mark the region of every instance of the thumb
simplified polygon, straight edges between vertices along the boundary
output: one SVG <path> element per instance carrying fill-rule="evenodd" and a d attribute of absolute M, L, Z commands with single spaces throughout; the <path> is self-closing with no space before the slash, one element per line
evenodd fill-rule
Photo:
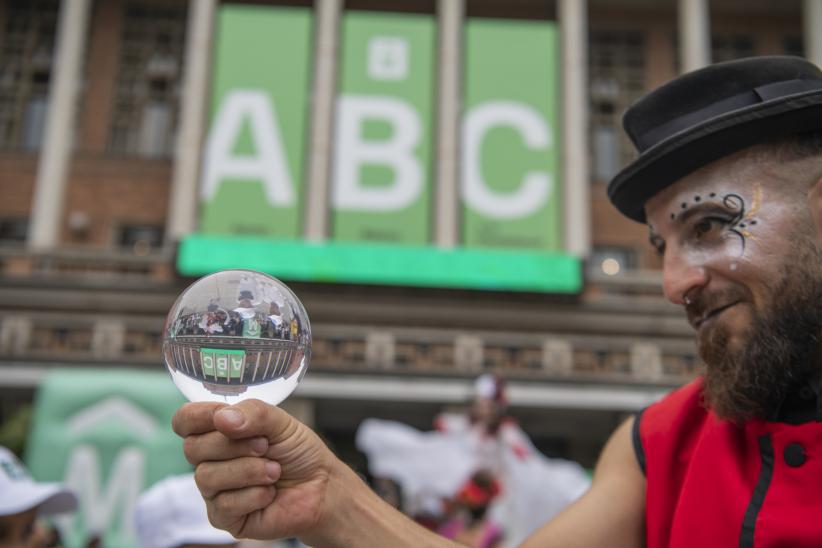
<path fill-rule="evenodd" d="M 285 437 L 297 427 L 297 421 L 281 409 L 256 399 L 250 399 L 231 406 L 224 407 L 216 411 L 213 419 L 215 428 L 229 439 L 240 439 L 263 436 L 274 442 Z"/>

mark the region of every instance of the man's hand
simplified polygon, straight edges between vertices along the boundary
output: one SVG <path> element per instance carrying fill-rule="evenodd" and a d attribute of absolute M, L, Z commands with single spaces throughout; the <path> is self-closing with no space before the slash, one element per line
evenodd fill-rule
<path fill-rule="evenodd" d="M 173 418 L 173 429 L 184 441 L 185 456 L 195 467 L 195 480 L 206 502 L 209 518 L 216 527 L 225 529 L 237 537 L 265 539 L 299 536 L 320 531 L 327 506 L 334 504 L 333 476 L 341 474 L 341 465 L 315 433 L 280 409 L 256 400 L 247 400 L 230 407 L 216 403 L 191 403 L 180 408 Z"/>

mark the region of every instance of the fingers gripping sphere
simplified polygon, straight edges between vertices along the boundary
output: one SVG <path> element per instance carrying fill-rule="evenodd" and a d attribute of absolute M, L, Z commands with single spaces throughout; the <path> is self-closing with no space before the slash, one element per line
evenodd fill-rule
<path fill-rule="evenodd" d="M 302 303 L 286 285 L 271 276 L 250 270 L 225 270 L 206 276 L 196 281 L 183 292 L 171 308 L 164 327 L 163 338 L 164 360 L 175 384 L 189 401 L 214 401 L 232 404 L 245 399 L 255 398 L 276 405 L 290 395 L 302 379 L 308 367 L 311 351 L 311 331 L 308 317 Z"/>

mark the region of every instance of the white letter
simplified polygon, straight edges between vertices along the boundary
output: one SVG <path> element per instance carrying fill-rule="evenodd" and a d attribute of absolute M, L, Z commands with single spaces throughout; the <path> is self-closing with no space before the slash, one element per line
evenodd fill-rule
<path fill-rule="evenodd" d="M 103 532 L 107 530 L 114 516 L 115 510 L 119 510 L 121 530 L 131 536 L 134 532 L 133 517 L 137 499 L 144 486 L 145 457 L 142 451 L 134 447 L 122 448 L 115 458 L 108 476 L 106 487 L 102 488 L 102 470 L 97 451 L 93 446 L 82 444 L 73 448 L 68 460 L 65 481 L 78 495 L 83 515 L 86 521 L 85 530 Z M 62 524 L 71 523 L 70 517 Z"/>
<path fill-rule="evenodd" d="M 211 200 L 224 179 L 229 178 L 251 183 L 262 182 L 269 203 L 276 206 L 291 206 L 294 201 L 292 180 L 287 164 L 274 108 L 265 92 L 254 90 L 238 90 L 227 94 L 216 116 L 207 141 L 204 158 L 202 196 L 203 201 Z M 235 155 L 232 151 L 245 121 L 251 130 L 255 153 L 250 155 Z"/>
<path fill-rule="evenodd" d="M 419 145 L 421 126 L 418 115 L 412 107 L 405 102 L 387 97 L 343 96 L 338 100 L 334 180 L 332 201 L 336 209 L 375 211 L 389 211 L 403 209 L 415 201 L 419 195 L 423 183 L 421 166 L 413 151 Z M 361 167 L 366 164 L 387 166 L 394 172 L 393 184 L 377 187 L 363 186 L 359 176 Z M 362 128 L 365 121 L 370 119 L 388 123 L 392 128 L 392 138 L 382 141 L 366 141 L 362 139 Z"/>
<path fill-rule="evenodd" d="M 552 145 L 551 131 L 538 111 L 524 104 L 506 101 L 493 101 L 484 103 L 472 109 L 466 117 L 463 127 L 462 170 L 462 197 L 469 206 L 486 216 L 497 219 L 507 219 L 524 217 L 535 212 L 543 206 L 552 191 L 552 179 L 550 173 L 535 171 L 526 173 L 518 190 L 509 194 L 497 193 L 490 189 L 482 176 L 480 153 L 482 141 L 488 130 L 495 126 L 512 126 L 520 132 L 527 147 L 533 149 L 549 149 Z"/>

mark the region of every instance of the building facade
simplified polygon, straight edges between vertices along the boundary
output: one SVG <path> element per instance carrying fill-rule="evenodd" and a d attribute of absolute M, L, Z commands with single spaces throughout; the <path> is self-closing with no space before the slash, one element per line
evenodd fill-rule
<path fill-rule="evenodd" d="M 583 287 L 570 293 L 307 281 L 290 283 L 309 311 L 314 332 L 314 355 L 308 376 L 286 406 L 325 435 L 343 456 L 357 462 L 351 441 L 358 422 L 369 415 L 398 419 L 426 429 L 437 410 L 469 402 L 473 377 L 488 370 L 509 379 L 511 411 L 547 453 L 576 459 L 589 467 L 615 424 L 698 372 L 690 330 L 680 310 L 666 303 L 660 291 L 659 260 L 648 248 L 646 228 L 624 219 L 608 204 L 604 189 L 609 178 L 634 157 L 620 126 L 621 113 L 640 95 L 680 73 L 716 61 L 756 55 L 792 54 L 822 63 L 822 0 L 610 0 L 403 0 L 389 5 L 371 0 L 259 1 L 254 7 L 303 9 L 311 18 L 303 174 L 303 201 L 296 230 L 302 242 L 333 241 L 333 151 L 339 90 L 345 86 L 341 31 L 349 14 L 376 12 L 427 18 L 434 33 L 432 71 L 429 244 L 445 251 L 464 244 L 458 184 L 466 141 L 459 127 L 466 115 L 471 26 L 476 21 L 553 22 L 557 32 L 557 141 L 563 143 L 556 173 L 562 192 L 559 248 L 582 264 Z M 5 0 L 0 3 L 0 405 L 0 423 L 30 402 L 38 382 L 53 367 L 162 368 L 160 345 L 164 316 L 179 292 L 194 279 L 178 271 L 178 245 L 198 229 L 203 159 L 216 61 L 214 47 L 221 10 L 240 3 L 212 0 Z"/>

